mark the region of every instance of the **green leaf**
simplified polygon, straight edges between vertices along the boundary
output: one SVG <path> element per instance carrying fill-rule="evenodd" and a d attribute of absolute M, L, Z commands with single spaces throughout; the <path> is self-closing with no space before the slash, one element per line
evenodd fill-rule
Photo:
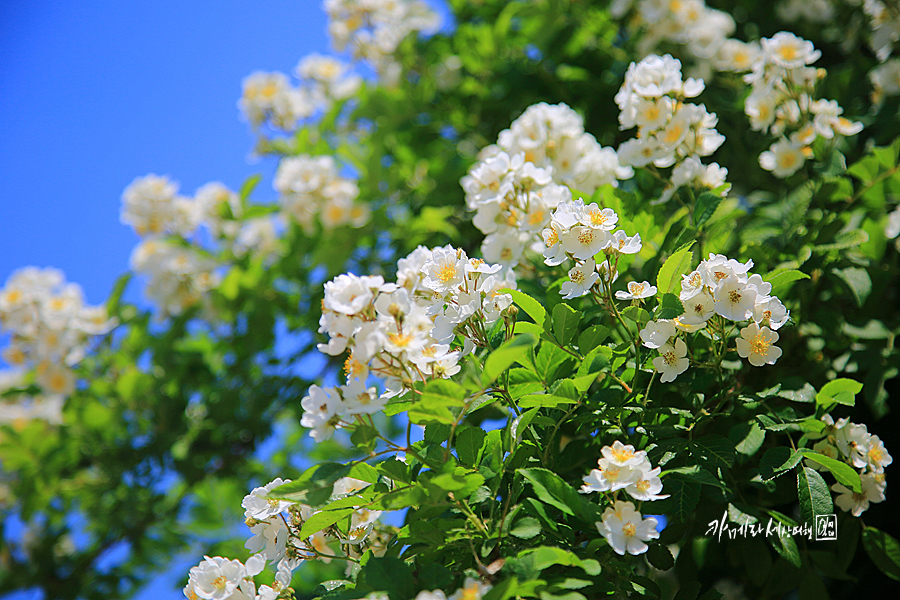
<path fill-rule="evenodd" d="M 760 475 L 762 479 L 768 481 L 788 471 L 798 464 L 803 456 L 802 451 L 793 451 L 789 448 L 784 446 L 777 446 L 766 451 L 763 456 L 760 462 Z"/>
<path fill-rule="evenodd" d="M 829 596 L 827 588 L 821 578 L 814 571 L 808 570 L 800 581 L 798 593 L 799 600 L 828 600 Z"/>
<path fill-rule="evenodd" d="M 486 436 L 485 431 L 478 427 L 467 427 L 457 434 L 455 444 L 458 457 L 463 464 L 470 467 L 476 466 L 478 460 L 478 456 L 484 444 Z"/>
<path fill-rule="evenodd" d="M 790 563 L 790 564 L 799 569 L 802 565 L 802 561 L 800 555 L 795 539 L 789 536 L 784 537 L 776 537 L 773 546 L 780 556 Z"/>
<path fill-rule="evenodd" d="M 489 354 L 485 361 L 482 382 L 484 386 L 489 386 L 505 371 L 516 362 L 521 362 L 529 353 L 531 348 L 537 343 L 537 339 L 530 334 L 522 334 L 514 337 Z"/>
<path fill-rule="evenodd" d="M 521 291 L 506 288 L 499 291 L 499 293 L 508 293 L 512 296 L 515 303 L 530 316 L 537 325 L 543 328 L 546 317 L 546 311 L 542 305 L 536 300 Z"/>
<path fill-rule="evenodd" d="M 800 505 L 802 521 L 815 527 L 817 515 L 829 515 L 833 513 L 833 507 L 831 494 L 825 481 L 817 471 L 808 467 L 798 469 L 797 479 L 798 483 L 798 497 Z"/>
<path fill-rule="evenodd" d="M 541 380 L 547 383 L 552 382 L 557 371 L 562 364 L 571 356 L 553 343 L 543 342 L 535 358 L 535 369 Z"/>
<path fill-rule="evenodd" d="M 522 539 L 530 539 L 540 534 L 541 530 L 540 522 L 536 519 L 532 517 L 525 517 L 518 519 L 513 527 L 509 532 L 512 536 Z"/>
<path fill-rule="evenodd" d="M 699 229 L 702 225 L 712 217 L 723 198 L 719 195 L 708 192 L 703 192 L 698 198 L 693 212 L 693 216 L 695 227 Z"/>
<path fill-rule="evenodd" d="M 439 379 L 428 383 L 424 389 L 419 401 L 409 409 L 409 417 L 411 422 L 418 424 L 426 424 L 432 422 L 451 424 L 457 419 L 450 408 L 461 408 L 465 403 L 466 392 L 459 384 L 445 379 Z"/>
<path fill-rule="evenodd" d="M 668 293 L 663 294 L 660 302 L 655 314 L 655 319 L 671 319 L 681 316 L 685 311 L 684 306 L 676 294 Z"/>
<path fill-rule="evenodd" d="M 713 434 L 691 441 L 689 446 L 690 451 L 693 456 L 702 458 L 710 462 L 713 466 L 717 466 L 729 468 L 734 465 L 735 455 L 735 447 L 733 443 L 726 438 L 720 435 Z"/>
<path fill-rule="evenodd" d="M 564 303 L 560 303 L 555 306 L 553 310 L 553 317 L 552 322 L 554 334 L 561 345 L 566 345 L 571 341 L 578 330 L 578 326 L 581 316 L 581 312 L 576 310 Z"/>
<path fill-rule="evenodd" d="M 881 571 L 889 577 L 900 582 L 900 545 L 896 539 L 885 532 L 873 527 L 867 527 L 863 530 L 862 537 L 864 546 L 870 558 Z"/>
<path fill-rule="evenodd" d="M 351 436 L 351 442 L 358 447 L 367 447 L 374 444 L 378 437 L 379 433 L 377 430 L 367 425 L 358 425 Z"/>
<path fill-rule="evenodd" d="M 355 512 L 356 508 L 350 507 L 331 510 L 325 509 L 315 513 L 307 520 L 304 522 L 299 534 L 299 539 L 304 539 L 334 524 Z"/>
<path fill-rule="evenodd" d="M 671 569 L 674 565 L 675 560 L 671 552 L 668 547 L 662 544 L 651 544 L 647 552 L 646 556 L 650 564 L 657 569 L 664 571 Z"/>
<path fill-rule="evenodd" d="M 542 571 L 548 568 L 559 565 L 564 566 L 580 567 L 589 575 L 598 575 L 600 571 L 600 566 L 597 560 L 580 558 L 572 552 L 561 548 L 549 546 L 541 546 L 524 550 L 516 558 L 520 561 L 528 561 L 531 568 L 536 571 Z"/>
<path fill-rule="evenodd" d="M 794 269 L 776 269 L 763 277 L 764 281 L 769 282 L 772 286 L 771 294 L 782 293 L 788 289 L 789 285 L 795 281 L 805 279 L 809 279 L 809 275 L 798 270 Z"/>
<path fill-rule="evenodd" d="M 755 420 L 750 422 L 737 425 L 729 432 L 729 437 L 733 442 L 736 441 L 735 448 L 736 452 L 745 456 L 751 456 L 757 452 L 762 445 L 765 439 L 765 432 Z"/>
<path fill-rule="evenodd" d="M 586 354 L 601 344 L 608 336 L 612 329 L 602 325 L 594 325 L 581 333 L 578 340 L 578 346 L 581 353 Z"/>
<path fill-rule="evenodd" d="M 545 394 L 531 394 L 519 397 L 516 402 L 520 408 L 549 407 L 555 407 L 564 404 L 578 404 L 580 400 L 557 395 Z"/>
<path fill-rule="evenodd" d="M 857 493 L 861 493 L 861 482 L 859 473 L 849 465 L 845 463 L 805 448 L 798 451 L 805 457 L 827 468 L 832 474 L 838 482 Z"/>
<path fill-rule="evenodd" d="M 263 178 L 262 174 L 255 174 L 248 177 L 242 184 L 239 191 L 239 196 L 242 202 L 246 205 L 246 201 Z"/>
<path fill-rule="evenodd" d="M 872 283 L 869 274 L 865 269 L 854 267 L 849 267 L 844 269 L 836 269 L 832 271 L 841 281 L 845 283 L 852 293 L 854 299 L 858 307 L 862 307 L 865 303 L 871 291 Z"/>
<path fill-rule="evenodd" d="M 532 484 L 536 495 L 541 501 L 554 507 L 567 514 L 581 517 L 589 523 L 596 522 L 591 520 L 593 514 L 600 509 L 590 504 L 578 492 L 553 472 L 542 468 L 532 468 L 530 469 L 520 469 L 516 471 Z"/>
<path fill-rule="evenodd" d="M 666 260 L 660 269 L 657 279 L 657 288 L 659 294 L 671 293 L 677 289 L 681 282 L 681 275 L 689 272 L 693 257 L 690 249 L 694 242 L 690 241 L 682 246 Z"/>
<path fill-rule="evenodd" d="M 331 497 L 335 481 L 343 477 L 351 477 L 371 483 L 377 482 L 379 474 L 375 468 L 365 463 L 359 463 L 352 465 L 346 465 L 339 463 L 327 462 L 310 467 L 298 478 L 275 488 L 267 494 L 268 498 L 290 500 L 316 506 L 323 504 Z"/>
<path fill-rule="evenodd" d="M 508 390 L 512 398 L 515 399 L 524 395 L 534 393 L 544 389 L 544 385 L 539 375 L 532 371 L 522 368 L 514 368 L 509 371 L 509 377 Z"/>
<path fill-rule="evenodd" d="M 392 600 L 407 600 L 415 595 L 415 580 L 409 568 L 403 560 L 391 557 L 369 558 L 367 563 L 361 569 L 357 578 L 357 589 L 387 592 Z"/>
<path fill-rule="evenodd" d="M 700 498 L 701 492 L 701 487 L 699 483 L 673 478 L 669 478 L 665 484 L 665 492 L 670 494 L 670 498 L 654 502 L 654 509 L 666 514 L 681 522 L 687 522 L 691 520 L 694 514 L 694 510 Z"/>
<path fill-rule="evenodd" d="M 681 585 L 673 600 L 696 600 L 702 587 L 701 583 L 695 581 L 693 582 L 686 582 L 685 584 Z"/>
<path fill-rule="evenodd" d="M 850 406 L 855 406 L 855 397 L 863 388 L 863 384 L 857 381 L 846 378 L 838 378 L 825 384 L 815 397 L 817 404 L 827 406 L 834 403 Z"/>

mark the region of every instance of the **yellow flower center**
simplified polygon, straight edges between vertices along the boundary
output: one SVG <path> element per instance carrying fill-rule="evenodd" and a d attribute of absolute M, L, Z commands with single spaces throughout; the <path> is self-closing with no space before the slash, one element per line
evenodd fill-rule
<path fill-rule="evenodd" d="M 761 332 L 748 341 L 754 354 L 762 355 L 766 355 L 772 343 L 765 338 Z"/>
<path fill-rule="evenodd" d="M 729 298 L 730 302 L 736 304 L 740 302 L 742 297 L 742 295 L 738 292 L 734 290 L 733 290 L 729 292 Z"/>
<path fill-rule="evenodd" d="M 555 246 L 559 241 L 558 233 L 555 229 L 551 228 L 545 243 L 548 248 Z"/>
<path fill-rule="evenodd" d="M 213 582 L 213 587 L 219 590 L 225 589 L 227 584 L 227 580 L 225 576 L 218 576 Z"/>
<path fill-rule="evenodd" d="M 585 279 L 584 273 L 580 270 L 575 270 L 570 274 L 570 278 L 574 283 L 581 284 Z"/>
<path fill-rule="evenodd" d="M 445 284 L 455 278 L 457 273 L 456 266 L 452 264 L 446 264 L 439 269 L 437 274 L 437 278 L 440 282 Z"/>
<path fill-rule="evenodd" d="M 674 351 L 670 350 L 661 355 L 666 365 L 670 366 L 674 365 L 677 359 Z"/>
<path fill-rule="evenodd" d="M 636 527 L 633 523 L 629 522 L 623 526 L 623 534 L 627 537 L 634 537 L 636 534 Z"/>
<path fill-rule="evenodd" d="M 640 479 L 636 484 L 636 486 L 640 492 L 645 492 L 649 489 L 650 485 L 650 481 L 648 480 Z"/>
<path fill-rule="evenodd" d="M 594 234 L 593 230 L 589 229 L 584 229 L 577 237 L 579 243 L 586 246 L 591 244 L 594 239 Z"/>
<path fill-rule="evenodd" d="M 613 448 L 611 453 L 618 462 L 624 462 L 634 457 L 634 453 L 633 451 L 623 447 L 624 448 L 618 449 Z"/>

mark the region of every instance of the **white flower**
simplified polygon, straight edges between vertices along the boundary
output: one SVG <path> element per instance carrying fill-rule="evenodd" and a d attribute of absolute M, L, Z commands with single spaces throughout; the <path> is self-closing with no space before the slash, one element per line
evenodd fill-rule
<path fill-rule="evenodd" d="M 793 174 L 801 168 L 805 162 L 806 157 L 802 150 L 803 146 L 794 143 L 785 139 L 781 139 L 770 146 L 769 150 L 765 151 L 760 154 L 759 161 L 761 167 L 772 172 L 776 177 L 785 178 Z"/>
<path fill-rule="evenodd" d="M 366 387 L 365 383 L 357 379 L 353 379 L 340 389 L 346 414 L 350 415 L 363 414 L 373 414 L 383 409 L 387 402 L 387 398 L 380 398 L 375 387 Z"/>
<path fill-rule="evenodd" d="M 675 328 L 671 321 L 667 320 L 661 320 L 657 321 L 649 321 L 645 327 L 640 331 L 640 335 L 643 345 L 649 348 L 657 349 L 668 343 L 669 339 L 675 335 Z"/>
<path fill-rule="evenodd" d="M 660 356 L 653 359 L 652 363 L 654 367 L 662 376 L 660 380 L 663 383 L 674 381 L 677 376 L 687 370 L 690 361 L 686 358 L 687 348 L 684 342 L 680 338 L 675 340 L 674 346 L 667 343 L 659 348 Z"/>
<path fill-rule="evenodd" d="M 832 486 L 831 490 L 841 494 L 835 498 L 835 504 L 845 512 L 850 512 L 853 516 L 858 517 L 869 508 L 869 504 L 882 502 L 885 498 L 884 490 L 885 486 L 883 475 L 879 474 L 864 474 L 860 475 L 861 483 L 861 493 L 855 493 L 839 483 Z"/>
<path fill-rule="evenodd" d="M 658 494 L 662 489 L 663 485 L 659 476 L 661 470 L 659 466 L 651 470 L 642 470 L 640 479 L 625 488 L 625 492 L 637 500 L 642 501 L 653 501 L 663 499 L 670 496 L 667 494 Z M 649 467 L 649 462 L 645 464 Z"/>
<path fill-rule="evenodd" d="M 872 435 L 869 441 L 869 448 L 866 455 L 870 471 L 874 473 L 882 473 L 885 467 L 892 463 L 892 458 L 886 449 L 883 443 L 877 435 Z"/>
<path fill-rule="evenodd" d="M 762 325 L 766 325 L 773 330 L 777 330 L 787 322 L 790 316 L 789 312 L 780 301 L 777 297 L 772 296 L 762 299 L 758 297 L 754 307 L 752 316 L 753 320 Z"/>
<path fill-rule="evenodd" d="M 783 31 L 775 34 L 771 39 L 763 38 L 761 42 L 762 50 L 765 55 L 766 59 L 785 69 L 793 69 L 811 64 L 821 56 L 821 52 L 814 49 L 813 44 L 788 32 Z"/>
<path fill-rule="evenodd" d="M 648 547 L 645 541 L 658 538 L 659 534 L 656 528 L 658 524 L 655 518 L 642 519 L 642 515 L 637 511 L 631 502 L 616 501 L 614 508 L 607 508 L 603 515 L 603 521 L 596 524 L 598 530 L 617 554 L 623 555 L 627 552 L 633 555 L 641 554 L 647 551 Z"/>
<path fill-rule="evenodd" d="M 756 322 L 752 322 L 745 328 L 741 329 L 741 337 L 736 340 L 738 355 L 743 358 L 747 358 L 751 365 L 760 367 L 766 364 L 774 364 L 782 354 L 782 350 L 773 344 L 779 340 L 779 335 L 765 326 L 761 328 Z"/>
<path fill-rule="evenodd" d="M 588 293 L 591 288 L 599 279 L 599 274 L 595 271 L 596 265 L 592 257 L 584 263 L 573 267 L 568 273 L 570 281 L 563 283 L 560 291 L 564 299 L 569 299 L 579 297 Z"/>
<path fill-rule="evenodd" d="M 610 446 L 605 446 L 601 448 L 601 453 L 604 458 L 608 460 L 611 464 L 622 467 L 633 467 L 645 464 L 647 455 L 646 451 L 635 451 L 634 445 L 626 445 L 617 440 Z"/>
<path fill-rule="evenodd" d="M 481 600 L 493 587 L 489 584 L 481 582 L 472 578 L 467 577 L 462 588 L 459 589 L 449 596 L 448 600 Z"/>
<path fill-rule="evenodd" d="M 657 292 L 657 288 L 646 281 L 640 283 L 636 282 L 629 282 L 627 285 L 628 291 L 616 291 L 615 297 L 621 300 L 638 300 L 654 296 Z"/>
<path fill-rule="evenodd" d="M 564 249 L 576 259 L 585 260 L 591 258 L 611 242 L 611 236 L 606 230 L 580 225 L 576 225 L 560 236 Z"/>
<path fill-rule="evenodd" d="M 681 300 L 685 313 L 680 319 L 683 324 L 688 325 L 699 325 L 706 322 L 715 312 L 715 302 L 712 296 L 704 290 L 703 290 L 689 298 Z"/>
<path fill-rule="evenodd" d="M 246 568 L 237 560 L 230 560 L 220 557 L 213 557 L 205 556 L 203 561 L 197 566 L 191 568 L 189 577 L 194 593 L 200 598 L 207 600 L 224 600 L 232 595 L 246 575 Z"/>
<path fill-rule="evenodd" d="M 285 555 L 289 531 L 284 521 L 279 514 L 260 521 L 250 528 L 254 535 L 245 542 L 245 546 L 252 554 L 261 553 L 268 561 L 277 561 L 282 559 Z"/>
<path fill-rule="evenodd" d="M 266 498 L 268 492 L 292 480 L 276 479 L 262 487 L 255 488 L 242 500 L 242 506 L 245 510 L 244 515 L 246 519 L 252 519 L 263 520 L 287 510 L 294 503 L 287 501 Z"/>
<path fill-rule="evenodd" d="M 732 276 L 721 282 L 715 291 L 715 313 L 734 321 L 740 321 L 750 318 L 756 301 L 757 291 L 743 283 L 736 277 Z"/>

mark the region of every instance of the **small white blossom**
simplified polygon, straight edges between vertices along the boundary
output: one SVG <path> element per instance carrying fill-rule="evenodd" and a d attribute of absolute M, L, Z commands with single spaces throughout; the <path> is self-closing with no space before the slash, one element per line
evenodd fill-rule
<path fill-rule="evenodd" d="M 660 537 L 657 528 L 658 522 L 653 518 L 642 519 L 642 515 L 637 511 L 631 502 L 616 501 L 614 508 L 607 508 L 603 515 L 603 521 L 596 524 L 599 532 L 605 538 L 616 553 L 620 555 L 627 553 L 634 555 L 642 554 L 649 549 L 645 542 Z"/>

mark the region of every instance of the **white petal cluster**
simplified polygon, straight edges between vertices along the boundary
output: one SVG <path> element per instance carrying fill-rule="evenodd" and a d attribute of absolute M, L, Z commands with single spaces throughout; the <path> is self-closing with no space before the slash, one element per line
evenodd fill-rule
<path fill-rule="evenodd" d="M 869 508 L 870 503 L 878 503 L 885 500 L 886 478 L 884 469 L 892 463 L 892 459 L 879 436 L 869 433 L 865 424 L 852 423 L 846 417 L 835 422 L 830 415 L 823 415 L 826 427 L 821 434 L 823 438 L 812 447 L 814 451 L 829 457 L 841 460 L 860 472 L 862 487 L 861 493 L 856 493 L 837 482 L 830 488 L 839 494 L 835 499 L 835 503 L 843 510 L 857 517 Z M 807 459 L 807 465 L 820 470 L 827 469 L 812 459 Z"/>
<path fill-rule="evenodd" d="M 694 57 L 698 71 L 709 71 L 709 61 L 713 58 L 735 29 L 735 23 L 731 16 L 724 12 L 708 8 L 703 0 L 681 0 L 674 2 L 667 0 L 637 0 L 632 18 L 629 22 L 640 27 L 642 31 L 638 44 L 638 52 L 642 55 L 650 54 L 659 46 L 673 43 L 683 46 L 684 50 Z M 625 15 L 625 10 L 620 9 L 614 16 L 621 17 Z"/>
<path fill-rule="evenodd" d="M 788 32 L 778 32 L 771 38 L 762 38 L 759 51 L 744 80 L 752 85 L 752 90 L 745 102 L 745 112 L 750 119 L 752 129 L 770 133 L 782 137 L 760 156 L 760 165 L 780 178 L 788 177 L 800 169 L 811 154 L 810 145 L 818 138 L 831 139 L 838 135 L 854 135 L 863 129 L 861 123 L 851 121 L 842 116 L 843 110 L 834 100 L 815 99 L 815 86 L 826 73 L 811 66 L 822 55 L 811 43 Z"/>
<path fill-rule="evenodd" d="M 147 276 L 149 280 L 144 293 L 164 314 L 179 315 L 188 309 L 201 304 L 207 297 L 207 292 L 217 287 L 221 279 L 216 269 L 220 266 L 218 262 L 197 249 L 162 238 L 148 238 L 139 243 L 134 249 L 130 258 L 130 268 L 137 273 Z"/>
<path fill-rule="evenodd" d="M 346 385 L 330 388 L 311 387 L 302 404 L 305 411 L 301 424 L 312 429 L 311 436 L 320 442 L 357 415 L 380 411 L 390 398 L 411 388 L 415 382 L 449 377 L 459 372 L 458 359 L 477 345 L 485 345 L 485 329 L 498 320 L 512 303 L 512 297 L 498 290 L 516 287 L 510 271 L 501 272 L 502 266 L 470 258 L 461 250 L 446 246 L 429 250 L 422 246 L 398 263 L 397 283 L 385 283 L 382 277 L 345 274 L 326 284 L 319 331 L 329 336 L 328 344 L 319 344 L 319 350 L 334 357 L 348 352 L 345 368 L 348 378 Z M 385 388 L 382 394 L 364 384 L 370 374 L 382 378 Z M 450 350 L 457 334 L 464 337 L 463 349 Z"/>
<path fill-rule="evenodd" d="M 76 378 L 72 368 L 84 358 L 92 336 L 107 334 L 118 322 L 109 318 L 104 307 L 85 305 L 82 289 L 78 284 L 66 282 L 63 272 L 50 268 L 27 267 L 13 272 L 0 291 L 0 331 L 10 334 L 9 343 L 0 353 L 4 362 L 14 369 L 0 376 L 0 387 L 3 391 L 27 386 L 32 380 L 25 372 L 33 371 L 33 381 L 44 392 L 36 397 L 19 396 L 11 403 L 0 400 L 0 422 L 14 422 L 23 423 L 32 419 L 41 419 L 56 424 L 61 423 L 63 401 L 75 390 Z"/>
<path fill-rule="evenodd" d="M 231 560 L 221 557 L 213 557 L 205 556 L 204 561 L 190 570 L 188 583 L 184 589 L 185 596 L 190 599 L 216 600 L 241 599 L 257 600 L 258 596 L 253 577 L 261 572 L 265 562 L 253 556 L 248 560 L 246 565 L 235 559 Z"/>
<path fill-rule="evenodd" d="M 611 208 L 602 208 L 596 203 L 586 204 L 581 198 L 560 203 L 553 212 L 547 227 L 542 231 L 544 263 L 550 266 L 560 265 L 569 258 L 575 261 L 575 267 L 569 270 L 569 281 L 563 283 L 560 293 L 567 299 L 585 295 L 599 282 L 601 287 L 609 287 L 616 280 L 615 263 L 620 254 L 634 254 L 642 249 L 640 234 L 629 237 L 621 230 L 616 230 L 619 216 Z M 651 286 L 636 288 L 642 284 L 632 283 L 632 289 L 646 298 L 655 293 L 656 289 Z M 598 265 L 595 261 L 594 256 L 602 251 L 607 257 Z"/>
<path fill-rule="evenodd" d="M 604 446 L 601 450 L 602 457 L 598 461 L 598 469 L 591 470 L 589 474 L 583 478 L 584 483 L 580 490 L 581 493 L 602 492 L 613 492 L 623 489 L 633 498 L 640 501 L 651 501 L 667 498 L 669 495 L 660 495 L 662 484 L 659 475 L 661 471 L 659 467 L 653 469 L 645 451 L 636 451 L 632 445 L 625 445 L 617 440 L 610 446 Z"/>
<path fill-rule="evenodd" d="M 569 186 L 590 194 L 603 185 L 618 185 L 618 180 L 631 178 L 634 171 L 621 165 L 614 150 L 602 147 L 591 134 L 585 132 L 582 118 L 565 104 L 552 105 L 540 103 L 530 107 L 498 136 L 498 143 L 482 150 L 478 160 L 461 180 L 469 209 L 476 212 L 473 222 L 487 236 L 481 248 L 486 260 L 513 267 L 518 263 L 526 249 L 540 243 L 535 237 L 548 225 L 551 213 L 560 203 L 572 200 Z"/>
<path fill-rule="evenodd" d="M 430 34 L 440 27 L 440 17 L 422 0 L 325 0 L 323 6 L 329 18 L 328 31 L 333 45 L 338 52 L 349 48 L 355 58 L 368 61 L 378 74 L 382 84 L 389 85 L 396 83 L 400 75 L 400 66 L 393 56 L 396 49 L 409 34 L 419 31 Z"/>
<path fill-rule="evenodd" d="M 780 338 L 776 331 L 789 320 L 789 312 L 777 297 L 770 294 L 772 286 L 758 275 L 750 273 L 753 262 L 740 263 L 725 256 L 711 253 L 693 272 L 683 276 L 679 297 L 684 309 L 684 313 L 675 319 L 650 321 L 640 333 L 643 346 L 659 350 L 660 356 L 653 360 L 654 368 L 661 374 L 663 383 L 672 381 L 688 368 L 687 345 L 679 334 L 695 332 L 705 328 L 709 320 L 715 316 L 735 322 L 750 321 L 736 341 L 736 350 L 741 358 L 747 358 L 751 365 L 758 366 L 775 363 L 783 351 L 773 344 Z"/>
<path fill-rule="evenodd" d="M 688 103 L 684 100 L 698 96 L 704 89 L 704 81 L 691 78 L 682 81 L 681 62 L 671 56 L 650 55 L 641 61 L 630 65 L 623 84 L 615 98 L 620 111 L 619 117 L 620 129 L 638 128 L 636 137 L 622 143 L 617 150 L 620 163 L 634 167 L 644 167 L 651 164 L 659 168 L 674 167 L 671 179 L 659 201 L 667 201 L 679 186 L 685 185 L 700 186 L 711 189 L 722 186 L 728 171 L 716 164 L 703 165 L 699 158 L 711 155 L 726 139 L 716 131 L 717 116 L 706 111 L 705 105 Z"/>
<path fill-rule="evenodd" d="M 869 78 L 873 87 L 872 99 L 874 104 L 880 104 L 887 97 L 900 95 L 900 58 L 892 58 L 872 69 L 869 73 Z"/>
<path fill-rule="evenodd" d="M 643 518 L 640 512 L 636 510 L 632 502 L 616 501 L 613 507 L 607 508 L 603 515 L 602 522 L 595 523 L 599 532 L 605 538 L 616 553 L 620 555 L 630 554 L 638 555 L 647 551 L 649 547 L 645 542 L 660 537 L 657 529 L 658 523 L 655 518 Z"/>
<path fill-rule="evenodd" d="M 900 13 L 895 6 L 891 6 L 882 0 L 864 0 L 863 8 L 870 20 L 870 25 L 872 32 L 870 44 L 879 61 L 885 61 L 892 53 L 894 44 L 900 41 Z"/>
<path fill-rule="evenodd" d="M 359 189 L 355 182 L 340 175 L 338 164 L 332 156 L 320 156 L 300 155 L 285 158 L 280 162 L 275 176 L 274 187 L 279 194 L 279 201 L 286 219 L 290 219 L 301 225 L 308 234 L 313 234 L 315 222 L 319 222 L 326 231 L 341 226 L 360 227 L 369 221 L 370 216 L 367 206 L 355 202 L 359 194 Z"/>

